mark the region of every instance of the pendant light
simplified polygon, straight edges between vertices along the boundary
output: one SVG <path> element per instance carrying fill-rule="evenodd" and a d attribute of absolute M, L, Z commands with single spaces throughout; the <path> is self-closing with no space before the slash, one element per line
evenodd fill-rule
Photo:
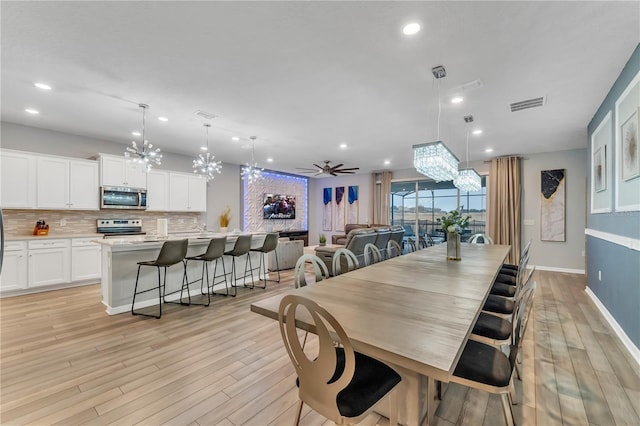
<path fill-rule="evenodd" d="M 207 150 L 206 154 L 199 154 L 198 158 L 193 160 L 193 172 L 204 176 L 208 182 L 214 179 L 216 173 L 220 174 L 222 170 L 222 161 L 216 161 L 214 155 L 209 152 L 209 129 L 211 125 L 207 123 L 203 124 L 206 129 L 206 146 Z"/>
<path fill-rule="evenodd" d="M 265 169 L 258 167 L 257 163 L 254 158 L 255 144 L 256 136 L 251 136 L 250 138 L 252 142 L 252 148 L 251 163 L 247 163 L 242 169 L 241 174 L 243 180 L 247 180 L 249 184 L 257 181 L 263 178 L 262 173 Z"/>
<path fill-rule="evenodd" d="M 432 69 L 432 73 L 437 80 L 438 86 L 438 107 L 437 130 L 437 141 L 426 143 L 413 145 L 414 155 L 414 166 L 416 171 L 429 177 L 437 182 L 453 180 L 457 176 L 459 160 L 446 146 L 440 139 L 440 126 L 441 104 L 440 93 L 441 79 L 446 77 L 446 71 L 443 66 L 437 66 Z"/>
<path fill-rule="evenodd" d="M 142 146 L 139 147 L 135 141 L 131 142 L 131 146 L 126 148 L 126 150 L 124 154 L 125 158 L 144 166 L 147 172 L 150 171 L 154 164 L 157 165 L 161 165 L 162 155 L 159 148 L 153 149 L 153 145 L 145 138 L 145 125 L 146 111 L 150 106 L 146 104 L 141 104 L 137 105 L 142 109 Z"/>
<path fill-rule="evenodd" d="M 457 176 L 454 180 L 454 185 L 462 191 L 473 192 L 478 192 L 481 188 L 481 178 L 474 168 L 469 168 L 469 129 L 467 125 L 466 140 L 466 168 L 459 170 Z M 470 115 L 463 118 L 468 125 L 473 122 L 473 116 Z"/>

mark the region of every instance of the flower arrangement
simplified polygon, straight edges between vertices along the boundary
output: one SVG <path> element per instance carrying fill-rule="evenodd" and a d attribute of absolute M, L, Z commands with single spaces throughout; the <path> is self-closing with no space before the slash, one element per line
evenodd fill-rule
<path fill-rule="evenodd" d="M 462 216 L 459 210 L 454 210 L 447 213 L 442 217 L 436 220 L 440 226 L 442 230 L 447 233 L 454 233 L 461 234 L 465 228 L 467 228 L 469 224 L 470 216 Z"/>
<path fill-rule="evenodd" d="M 223 212 L 219 217 L 219 223 L 221 228 L 227 228 L 229 224 L 231 219 L 230 208 L 228 205 L 225 210 Z"/>

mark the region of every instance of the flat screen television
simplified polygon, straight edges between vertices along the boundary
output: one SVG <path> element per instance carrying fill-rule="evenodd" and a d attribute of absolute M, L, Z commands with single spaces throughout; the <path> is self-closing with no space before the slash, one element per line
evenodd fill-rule
<path fill-rule="evenodd" d="M 295 196 L 278 194 L 264 194 L 263 211 L 263 219 L 295 219 L 295 214 L 296 200 Z"/>

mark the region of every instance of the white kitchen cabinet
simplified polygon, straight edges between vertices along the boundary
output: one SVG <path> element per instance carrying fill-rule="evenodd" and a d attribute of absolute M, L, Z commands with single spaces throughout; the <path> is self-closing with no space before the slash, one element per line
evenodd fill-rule
<path fill-rule="evenodd" d="M 168 211 L 170 208 L 169 199 L 170 175 L 168 171 L 152 170 L 147 174 L 147 211 Z"/>
<path fill-rule="evenodd" d="M 99 210 L 98 166 L 97 162 L 84 160 L 73 160 L 60 157 L 41 157 L 37 158 L 37 207 L 43 209 L 60 209 Z"/>
<path fill-rule="evenodd" d="M 28 274 L 27 263 L 27 243 L 24 241 L 10 241 L 5 243 L 5 248 L 2 271 L 0 278 L 0 292 L 15 290 L 19 290 L 27 288 L 27 278 Z"/>
<path fill-rule="evenodd" d="M 93 242 L 96 238 L 76 238 L 72 239 L 71 258 L 71 282 L 93 279 L 99 280 L 101 277 L 101 246 Z"/>
<path fill-rule="evenodd" d="M 206 180 L 199 176 L 180 173 L 170 173 L 170 210 L 175 211 L 202 212 L 206 211 Z"/>
<path fill-rule="evenodd" d="M 46 240 L 40 240 L 28 241 L 28 286 L 29 288 L 70 282 L 71 276 L 71 248 L 69 239 L 48 239 Z"/>
<path fill-rule="evenodd" d="M 2 150 L 0 153 L 0 203 L 3 208 L 9 208 L 28 209 L 36 207 L 36 174 L 37 156 L 25 153 Z"/>
<path fill-rule="evenodd" d="M 147 188 L 147 172 L 143 166 L 123 157 L 100 154 L 101 178 L 101 186 L 129 187 L 134 188 Z"/>

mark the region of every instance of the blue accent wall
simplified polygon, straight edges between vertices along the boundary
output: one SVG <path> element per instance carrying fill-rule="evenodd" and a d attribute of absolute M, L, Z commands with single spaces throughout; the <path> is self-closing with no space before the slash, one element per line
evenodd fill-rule
<path fill-rule="evenodd" d="M 615 319 L 635 346 L 640 348 L 640 252 L 599 238 L 588 236 L 586 245 L 587 267 L 587 285 Z M 587 228 L 634 239 L 640 239 L 640 212 L 615 212 L 613 207 L 611 213 L 587 214 Z M 612 122 L 615 123 L 615 102 L 631 81 L 640 70 L 640 44 L 638 44 L 632 55 L 588 126 L 589 153 L 591 150 L 590 143 L 592 133 L 608 113 L 612 112 Z M 591 170 L 591 156 L 589 155 L 587 170 Z M 615 191 L 611 191 L 611 205 L 615 206 L 613 197 Z M 602 280 L 599 279 L 599 270 L 602 275 Z M 590 198 L 586 205 L 590 206 Z M 591 187 L 590 181 L 587 187 Z"/>

